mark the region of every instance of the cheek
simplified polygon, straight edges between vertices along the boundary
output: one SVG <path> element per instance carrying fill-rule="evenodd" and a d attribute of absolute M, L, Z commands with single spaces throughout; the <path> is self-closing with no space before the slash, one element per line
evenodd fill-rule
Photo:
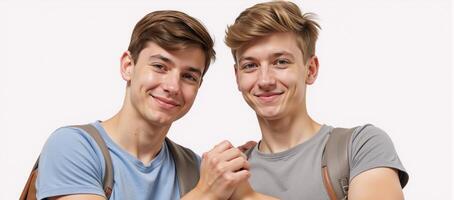
<path fill-rule="evenodd" d="M 142 71 L 138 73 L 135 73 L 133 78 L 132 80 L 132 84 L 137 85 L 141 85 L 138 87 L 144 87 L 147 89 L 151 88 L 150 87 L 154 88 L 157 84 L 158 85 L 161 79 L 162 78 L 158 75 L 157 74 L 153 74 L 153 72 Z"/>
<path fill-rule="evenodd" d="M 240 74 L 238 77 L 238 87 L 241 92 L 245 92 L 249 91 L 253 88 L 256 81 L 256 78 L 254 74 Z"/>
<path fill-rule="evenodd" d="M 186 86 L 182 88 L 182 90 L 183 98 L 186 104 L 191 105 L 194 101 L 198 92 L 198 87 L 196 86 Z"/>
<path fill-rule="evenodd" d="M 297 73 L 301 73 L 293 70 L 283 70 L 276 73 L 276 78 L 281 82 L 279 83 L 283 84 L 285 88 L 294 87 L 298 84 L 299 81 L 304 82 L 304 80 L 302 76 L 301 77 L 297 75 L 299 74 Z"/>
<path fill-rule="evenodd" d="M 156 85 L 160 82 L 162 78 L 159 74 L 149 73 L 147 74 L 143 74 L 142 79 L 144 83 L 150 85 L 150 86 L 155 85 Z"/>

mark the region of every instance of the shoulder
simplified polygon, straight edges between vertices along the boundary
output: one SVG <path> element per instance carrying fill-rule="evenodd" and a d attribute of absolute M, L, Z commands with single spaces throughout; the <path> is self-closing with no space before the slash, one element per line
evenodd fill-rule
<path fill-rule="evenodd" d="M 91 136 L 87 133 L 81 129 L 73 127 L 61 127 L 54 131 L 50 136 L 46 142 L 42 150 L 40 157 L 40 163 L 46 161 L 50 162 L 57 161 L 60 163 L 64 164 L 64 161 L 74 161 L 89 162 L 101 166 L 105 163 L 101 163 L 102 159 L 102 154 L 97 144 Z M 73 163 L 78 163 L 76 162 L 70 162 Z"/>
<path fill-rule="evenodd" d="M 393 152 L 395 152 L 393 143 L 391 139 L 385 131 L 371 124 L 367 124 L 361 126 L 355 127 L 352 135 L 351 142 L 351 151 L 353 159 L 360 154 L 372 153 L 370 151 L 384 151 L 388 149 Z"/>
<path fill-rule="evenodd" d="M 51 134 L 46 143 L 46 145 L 56 143 L 64 145 L 67 144 L 71 145 L 72 144 L 76 145 L 79 144 L 89 143 L 93 142 L 91 136 L 89 136 L 86 132 L 81 129 L 75 127 L 71 127 L 69 126 L 67 127 L 62 127 L 57 129 Z"/>
<path fill-rule="evenodd" d="M 371 124 L 368 124 L 356 127 L 354 131 L 351 139 L 350 160 L 349 160 L 351 171 L 351 179 L 363 172 L 376 168 L 381 167 L 391 168 L 397 171 L 401 180 L 402 187 L 404 186 L 408 180 L 408 175 L 401 162 L 390 137 L 385 131 Z"/>
<path fill-rule="evenodd" d="M 387 133 L 383 130 L 371 124 L 368 124 L 356 127 L 355 126 L 351 139 L 351 153 L 357 153 L 360 151 L 365 152 L 368 150 L 381 150 L 385 151 L 388 150 L 391 152 L 395 153 L 395 149 L 392 140 Z"/>
<path fill-rule="evenodd" d="M 94 139 L 87 133 L 83 130 L 78 128 L 72 127 L 61 127 L 54 131 L 50 136 L 43 147 L 42 154 L 53 152 L 57 154 L 89 154 L 102 155 L 98 146 Z"/>
<path fill-rule="evenodd" d="M 68 194 L 84 193 L 91 194 L 104 195 L 102 188 L 102 179 L 104 171 L 104 161 L 101 153 L 95 142 L 88 133 L 80 129 L 72 127 L 62 127 L 53 132 L 44 146 L 39 159 L 38 178 L 36 184 L 38 198 L 43 198 Z"/>
<path fill-rule="evenodd" d="M 361 126 L 355 127 L 353 133 L 352 137 L 352 141 L 353 143 L 362 142 L 366 142 L 371 139 L 376 140 L 382 139 L 390 140 L 390 139 L 387 133 L 383 130 L 371 124 L 366 124 Z"/>

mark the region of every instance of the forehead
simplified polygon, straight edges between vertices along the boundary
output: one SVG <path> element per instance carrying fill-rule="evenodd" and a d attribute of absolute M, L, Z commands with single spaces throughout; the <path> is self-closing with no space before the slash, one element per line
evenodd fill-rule
<path fill-rule="evenodd" d="M 146 47 L 141 51 L 138 58 L 138 62 L 146 62 L 150 60 L 155 59 L 166 61 L 175 65 L 182 66 L 190 66 L 199 69 L 203 71 L 205 64 L 205 55 L 202 49 L 198 47 L 190 46 L 177 50 L 169 51 L 165 49 L 153 42 L 148 42 Z"/>
<path fill-rule="evenodd" d="M 237 50 L 236 54 L 237 62 L 242 58 L 247 57 L 252 57 L 257 58 L 264 57 L 268 57 L 269 55 L 281 52 L 287 52 L 291 54 L 295 57 L 302 57 L 302 52 L 298 45 L 297 39 L 295 34 L 290 32 L 286 33 L 274 33 L 270 35 L 263 37 L 257 39 L 252 41 Z"/>

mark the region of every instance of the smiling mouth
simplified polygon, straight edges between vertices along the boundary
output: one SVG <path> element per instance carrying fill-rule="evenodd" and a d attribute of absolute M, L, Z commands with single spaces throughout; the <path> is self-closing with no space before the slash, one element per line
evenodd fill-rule
<path fill-rule="evenodd" d="M 180 104 L 173 100 L 157 96 L 151 95 L 149 96 L 152 96 L 154 98 L 159 105 L 161 107 L 166 109 L 170 109 L 180 106 Z"/>
<path fill-rule="evenodd" d="M 256 96 L 261 102 L 266 103 L 272 102 L 272 101 L 276 99 L 285 92 L 275 92 L 273 93 L 266 93 L 255 95 L 253 96 Z"/>

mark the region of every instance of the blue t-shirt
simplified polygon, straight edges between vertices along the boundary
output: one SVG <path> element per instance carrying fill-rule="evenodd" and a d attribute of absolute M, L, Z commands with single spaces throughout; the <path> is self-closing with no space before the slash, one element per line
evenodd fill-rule
<path fill-rule="evenodd" d="M 37 199 L 42 199 L 54 196 L 73 194 L 93 194 L 105 196 L 102 185 L 105 169 L 105 162 L 101 151 L 94 139 L 87 133 L 81 129 L 65 127 L 56 130 L 48 139 L 40 155 L 38 176 L 36 184 L 37 192 Z M 149 199 L 167 199 L 171 200 L 180 198 L 177 178 L 176 174 L 174 161 L 165 142 L 164 142 L 158 155 L 149 163 L 144 164 L 136 158 L 121 148 L 111 140 L 99 122 L 92 123 L 97 129 L 106 143 L 112 158 L 114 177 L 114 184 L 111 199 L 123 200 L 128 199 L 134 200 Z"/>

